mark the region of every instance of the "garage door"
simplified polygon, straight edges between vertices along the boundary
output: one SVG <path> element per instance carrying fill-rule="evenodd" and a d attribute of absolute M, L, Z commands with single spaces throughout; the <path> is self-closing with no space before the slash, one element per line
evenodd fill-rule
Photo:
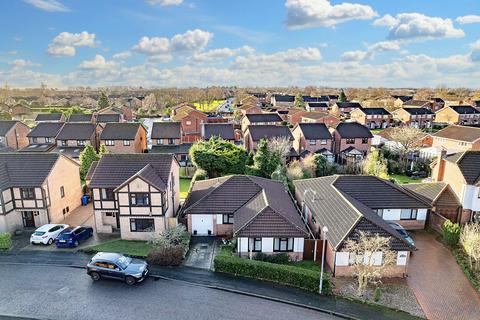
<path fill-rule="evenodd" d="M 192 235 L 203 236 L 213 236 L 213 215 L 197 215 L 193 214 L 192 217 Z"/>

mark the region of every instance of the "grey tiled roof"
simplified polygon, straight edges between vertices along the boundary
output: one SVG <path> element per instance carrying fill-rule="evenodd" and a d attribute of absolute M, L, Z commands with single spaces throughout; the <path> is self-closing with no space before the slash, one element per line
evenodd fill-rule
<path fill-rule="evenodd" d="M 18 121 L 12 120 L 3 120 L 5 121 L 0 121 L 0 136 L 3 136 L 7 134 L 8 132 Z"/>
<path fill-rule="evenodd" d="M 105 154 L 99 161 L 91 180 L 90 187 L 95 188 L 116 188 L 134 175 L 136 174 L 149 164 L 154 168 L 156 173 L 164 182 L 168 181 L 171 167 L 173 159 L 173 155 L 167 154 Z"/>
<path fill-rule="evenodd" d="M 271 139 L 277 137 L 281 137 L 286 138 L 293 141 L 293 136 L 290 130 L 287 126 L 275 125 L 249 125 L 247 129 L 252 137 L 253 141 L 259 141 L 262 139 Z"/>
<path fill-rule="evenodd" d="M 304 137 L 308 140 L 325 139 L 332 139 L 330 132 L 327 127 L 324 123 L 300 123 L 297 125 L 301 130 L 302 132 Z"/>
<path fill-rule="evenodd" d="M 176 139 L 180 139 L 181 137 L 181 122 L 173 122 L 166 121 L 162 122 L 154 122 L 152 127 L 151 138 L 152 139 L 169 139 L 167 138 Z"/>
<path fill-rule="evenodd" d="M 100 140 L 134 140 L 137 134 L 138 130 L 144 127 L 139 123 L 107 123 L 100 136 Z"/>
<path fill-rule="evenodd" d="M 461 105 L 457 106 L 450 106 L 454 111 L 460 114 L 480 114 L 480 111 L 476 109 L 469 105 Z"/>
<path fill-rule="evenodd" d="M 328 110 L 329 106 L 327 103 L 323 102 L 308 102 L 308 106 L 311 108 L 327 108 Z"/>
<path fill-rule="evenodd" d="M 98 161 L 93 161 L 91 164 L 89 169 L 85 177 L 85 180 L 91 180 L 92 177 L 97 165 L 98 165 Z"/>
<path fill-rule="evenodd" d="M 370 115 L 390 115 L 390 113 L 386 110 L 384 108 L 378 107 L 373 107 L 369 108 L 361 108 L 361 109 L 365 114 Z"/>
<path fill-rule="evenodd" d="M 353 109 L 357 108 L 361 108 L 363 106 L 360 103 L 356 102 L 337 102 L 336 105 L 340 108 L 353 108 Z"/>
<path fill-rule="evenodd" d="M 264 113 L 260 114 L 246 114 L 245 116 L 251 123 L 260 122 L 282 122 L 282 118 L 276 113 Z"/>
<path fill-rule="evenodd" d="M 403 103 L 404 106 L 416 106 L 420 107 L 430 103 L 429 101 L 417 100 L 408 100 Z"/>
<path fill-rule="evenodd" d="M 86 123 L 65 123 L 64 125 L 57 135 L 57 139 L 62 140 L 89 140 L 95 133 L 96 124 Z"/>
<path fill-rule="evenodd" d="M 456 125 L 452 125 L 440 130 L 432 135 L 438 137 L 456 140 L 462 141 L 473 142 L 480 139 L 480 128 L 474 127 L 462 126 Z"/>
<path fill-rule="evenodd" d="M 404 107 L 403 109 L 407 112 L 412 115 L 421 115 L 434 114 L 432 111 L 426 108 L 420 107 Z"/>
<path fill-rule="evenodd" d="M 130 181 L 138 177 L 142 179 L 152 186 L 159 190 L 166 190 L 166 184 L 158 174 L 154 167 L 150 164 L 148 164 L 121 184 L 116 188 L 117 190 L 121 188 L 125 185 Z"/>
<path fill-rule="evenodd" d="M 446 194 L 443 192 L 447 189 L 450 189 L 450 187 L 447 183 L 443 182 L 431 182 L 429 183 L 412 183 L 401 185 L 401 187 L 420 196 L 424 198 L 428 201 L 434 206 L 437 201 L 439 196 L 443 193 L 441 204 L 450 205 L 454 205 L 459 206 L 461 205 L 458 199 L 453 191 Z"/>
<path fill-rule="evenodd" d="M 451 162 L 456 163 L 462 174 L 466 182 L 471 185 L 476 185 L 480 184 L 480 151 L 475 151 L 471 150 L 463 152 L 454 154 L 446 157 L 446 160 Z"/>
<path fill-rule="evenodd" d="M 51 137 L 55 138 L 60 130 L 63 126 L 65 124 L 58 122 L 42 122 L 38 124 L 37 123 L 36 127 L 31 130 L 27 135 L 27 137 Z"/>
<path fill-rule="evenodd" d="M 99 123 L 120 122 L 121 116 L 121 114 L 98 114 L 96 117 L 96 122 Z"/>
<path fill-rule="evenodd" d="M 345 139 L 346 138 L 372 138 L 373 136 L 370 130 L 365 126 L 359 123 L 355 122 L 341 122 L 343 123 L 339 123 L 335 130 L 340 134 L 341 138 Z"/>
<path fill-rule="evenodd" d="M 92 122 L 93 116 L 93 114 L 73 114 L 69 117 L 68 122 Z"/>
<path fill-rule="evenodd" d="M 229 123 L 204 123 L 203 125 L 202 123 L 203 129 L 204 130 L 203 137 L 204 139 L 208 139 L 214 136 L 219 137 L 220 137 L 225 140 L 234 140 L 235 138 L 234 133 L 234 129 L 233 124 Z"/>
<path fill-rule="evenodd" d="M 154 145 L 152 146 L 151 153 L 175 154 L 188 154 L 189 150 L 193 143 L 181 143 L 183 144 L 175 145 L 164 145 L 158 146 L 160 145 Z"/>
<path fill-rule="evenodd" d="M 61 113 L 41 113 L 36 116 L 35 121 L 60 121 L 62 118 L 63 114 Z"/>
<path fill-rule="evenodd" d="M 275 100 L 278 102 L 294 102 L 295 100 L 295 96 L 291 95 L 288 95 L 274 94 Z"/>

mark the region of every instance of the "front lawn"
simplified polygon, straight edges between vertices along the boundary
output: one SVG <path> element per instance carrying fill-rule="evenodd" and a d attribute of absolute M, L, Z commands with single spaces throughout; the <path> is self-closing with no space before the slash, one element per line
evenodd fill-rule
<path fill-rule="evenodd" d="M 186 199 L 186 197 L 187 197 L 191 182 L 192 179 L 190 178 L 180 178 L 180 198 L 182 199 Z"/>
<path fill-rule="evenodd" d="M 212 112 L 216 111 L 219 106 L 223 104 L 226 100 L 213 100 L 215 101 L 207 102 L 196 102 L 192 104 L 199 110 L 203 112 Z"/>
<path fill-rule="evenodd" d="M 370 130 L 372 134 L 378 134 L 385 129 L 372 129 Z"/>
<path fill-rule="evenodd" d="M 115 240 L 82 249 L 81 251 L 89 253 L 106 252 L 115 252 L 122 253 L 129 256 L 138 257 L 146 257 L 151 248 L 147 241 L 129 240 L 123 240 Z"/>
<path fill-rule="evenodd" d="M 405 175 L 395 174 L 389 176 L 398 184 L 418 183 L 419 183 L 423 180 L 420 178 L 415 178 L 409 177 Z"/>

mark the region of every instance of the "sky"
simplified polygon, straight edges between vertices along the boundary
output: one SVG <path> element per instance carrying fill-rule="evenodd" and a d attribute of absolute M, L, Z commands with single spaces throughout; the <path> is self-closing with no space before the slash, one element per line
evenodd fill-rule
<path fill-rule="evenodd" d="M 365 87 L 480 87 L 480 0 L 347 0 L 89 0 L 2 0 L 0 6 L 0 84 L 5 82 L 14 87 L 37 87 L 43 83 L 51 87 L 63 88 L 77 86 L 188 87 L 226 86 L 261 87 L 284 86 Z"/>

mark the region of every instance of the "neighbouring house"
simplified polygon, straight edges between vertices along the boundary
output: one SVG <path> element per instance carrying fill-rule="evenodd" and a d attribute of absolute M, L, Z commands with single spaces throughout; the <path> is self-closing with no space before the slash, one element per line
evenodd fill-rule
<path fill-rule="evenodd" d="M 313 96 L 303 95 L 302 98 L 305 104 L 306 105 L 310 103 L 326 103 L 328 106 L 328 104 L 330 101 L 329 96 Z"/>
<path fill-rule="evenodd" d="M 271 102 L 272 106 L 277 107 L 293 107 L 295 103 L 295 97 L 296 96 L 292 95 L 272 94 L 271 98 Z"/>
<path fill-rule="evenodd" d="M 95 118 L 93 114 L 73 114 L 68 118 L 68 122 L 86 122 L 93 123 L 95 122 Z"/>
<path fill-rule="evenodd" d="M 293 148 L 293 142 L 294 138 L 290 130 L 287 126 L 275 125 L 249 125 L 244 133 L 244 146 L 248 152 L 256 152 L 257 148 L 257 144 L 263 139 L 268 140 L 275 138 L 284 138 L 292 142 L 292 150 Z"/>
<path fill-rule="evenodd" d="M 56 138 L 56 146 L 55 151 L 66 155 L 74 159 L 78 159 L 81 153 L 87 144 L 91 144 L 96 151 L 99 147 L 98 142 L 98 137 L 100 133 L 100 126 L 90 123 L 65 123 L 59 132 Z"/>
<path fill-rule="evenodd" d="M 437 182 L 441 181 L 449 184 L 459 199 L 463 209 L 457 220 L 462 224 L 473 219 L 480 222 L 480 151 L 466 151 L 457 153 L 447 156 L 445 151 L 441 152 L 437 160 L 432 163 L 432 179 Z"/>
<path fill-rule="evenodd" d="M 120 116 L 120 122 L 127 121 L 132 121 L 134 117 L 133 110 L 133 109 L 126 106 L 116 107 L 118 106 L 111 106 L 113 107 L 109 107 L 99 110 L 97 114 L 99 115 L 106 114 L 116 114 Z"/>
<path fill-rule="evenodd" d="M 35 122 L 39 123 L 44 122 L 64 122 L 65 120 L 65 116 L 62 114 L 64 113 L 40 113 L 39 115 L 38 113 L 35 119 Z"/>
<path fill-rule="evenodd" d="M 353 110 L 350 114 L 351 119 L 368 127 L 371 129 L 384 129 L 390 126 L 392 121 L 392 116 L 386 109 L 379 107 L 371 107 L 369 108 L 358 108 Z"/>
<path fill-rule="evenodd" d="M 241 121 L 241 125 L 242 133 L 243 131 L 244 133 L 248 126 L 259 125 L 281 125 L 281 124 L 283 120 L 278 113 L 261 113 L 259 114 L 248 114 L 243 117 Z"/>
<path fill-rule="evenodd" d="M 229 238 L 233 236 L 237 239 L 237 251 L 240 256 L 247 257 L 259 252 L 267 254 L 286 253 L 295 261 L 303 260 L 304 239 L 310 236 L 290 194 L 281 182 L 254 176 L 235 175 L 194 182 L 182 210 L 182 217 L 186 218 L 188 230 L 195 236 L 215 236 Z"/>
<path fill-rule="evenodd" d="M 104 126 L 108 123 L 118 123 L 123 122 L 123 119 L 121 114 L 114 113 L 110 114 L 111 113 L 106 113 L 104 114 L 97 114 L 95 117 L 96 124 L 98 124 L 102 126 Z"/>
<path fill-rule="evenodd" d="M 331 110 L 332 114 L 336 116 L 348 117 L 350 114 L 350 112 L 357 108 L 362 108 L 361 104 L 357 102 L 337 102 L 332 106 Z"/>
<path fill-rule="evenodd" d="M 97 163 L 90 178 L 89 187 L 93 193 L 93 202 L 95 225 L 98 233 L 109 233 L 119 229 L 122 239 L 135 240 L 149 240 L 157 236 L 170 227 L 176 225 L 175 215 L 179 206 L 179 164 L 172 154 L 105 154 Z"/>
<path fill-rule="evenodd" d="M 294 125 L 300 122 L 302 122 L 302 116 L 307 113 L 309 113 L 305 110 L 304 110 L 297 108 L 292 108 L 288 110 L 288 113 L 286 117 L 286 120 L 289 124 Z"/>
<path fill-rule="evenodd" d="M 432 111 L 435 112 L 445 107 L 445 102 L 442 98 L 436 97 L 432 99 Z"/>
<path fill-rule="evenodd" d="M 424 224 L 429 206 L 419 198 L 389 182 L 372 176 L 344 176 L 334 175 L 324 177 L 294 181 L 296 199 L 302 209 L 302 214 L 304 221 L 309 224 L 316 237 L 320 238 L 322 228 L 326 226 L 328 230 L 326 235 L 325 262 L 335 277 L 342 276 L 353 276 L 355 256 L 349 252 L 345 250 L 346 239 L 357 240 L 361 231 L 372 234 L 376 234 L 390 239 L 390 249 L 396 253 L 396 259 L 395 264 L 384 271 L 384 277 L 403 277 L 407 275 L 410 254 L 415 248 L 410 244 L 395 230 L 387 223 L 393 221 L 403 223 L 407 222 L 419 226 Z M 375 265 L 383 265 L 383 252 L 374 252 Z"/>
<path fill-rule="evenodd" d="M 332 152 L 332 136 L 326 125 L 322 123 L 298 123 L 292 130 L 292 134 L 294 138 L 294 142 L 293 144 L 294 148 L 301 157 L 304 157 L 310 154 L 318 153 L 324 155 L 328 162 L 334 162 L 334 155 Z"/>
<path fill-rule="evenodd" d="M 79 164 L 64 156 L 56 153 L 0 153 L 0 180 L 1 196 L 0 215 L 0 232 L 11 232 L 24 228 L 35 228 L 48 223 L 62 223 L 65 218 L 69 214 L 81 204 L 82 190 L 79 173 Z"/>
<path fill-rule="evenodd" d="M 349 122 L 347 123 L 340 123 L 335 129 L 333 133 L 333 151 L 336 157 L 337 162 L 348 165 L 357 164 L 367 156 L 370 152 L 373 135 L 368 128 L 361 124 L 356 122 Z"/>
<path fill-rule="evenodd" d="M 240 135 L 236 136 L 233 123 L 203 123 L 201 129 L 202 135 L 202 139 L 207 140 L 213 137 L 219 137 L 223 139 L 228 141 L 233 142 L 240 140 Z"/>
<path fill-rule="evenodd" d="M 109 153 L 143 153 L 147 151 L 147 131 L 143 125 L 139 123 L 135 123 L 107 123 L 102 131 L 100 135 L 100 144 L 104 144 Z"/>
<path fill-rule="evenodd" d="M 445 124 L 473 125 L 477 125 L 480 124 L 480 111 L 473 107 L 469 105 L 461 105 L 459 106 L 451 106 L 445 107 L 437 111 L 435 115 L 435 122 Z"/>
<path fill-rule="evenodd" d="M 19 103 L 15 105 L 10 109 L 10 115 L 11 115 L 13 119 L 19 119 L 19 121 L 23 117 L 31 113 L 31 109 L 29 107 Z"/>
<path fill-rule="evenodd" d="M 449 155 L 450 154 L 470 150 L 480 150 L 480 128 L 476 127 L 463 126 L 455 125 L 451 125 L 432 134 L 433 139 L 432 146 L 438 149 L 445 149 Z"/>
<path fill-rule="evenodd" d="M 307 112 L 302 115 L 301 120 L 300 122 L 311 123 L 322 123 L 326 124 L 329 128 L 335 128 L 341 121 L 339 118 L 327 113 L 315 112 Z"/>
<path fill-rule="evenodd" d="M 264 103 L 266 102 L 267 94 L 263 92 L 250 92 L 247 94 L 251 94 L 249 95 L 256 97 L 260 103 Z"/>
<path fill-rule="evenodd" d="M 251 104 L 243 104 L 236 109 L 239 110 L 242 117 L 246 115 L 247 114 L 257 114 L 262 113 L 262 110 L 260 106 Z"/>
<path fill-rule="evenodd" d="M 402 107 L 404 103 L 408 101 L 413 99 L 413 96 L 407 95 L 393 95 L 394 103 L 394 107 L 395 109 L 400 108 Z"/>
<path fill-rule="evenodd" d="M 405 102 L 404 102 L 402 107 L 405 108 L 425 108 L 431 110 L 432 108 L 432 104 L 430 101 L 420 100 L 416 100 L 412 99 Z"/>
<path fill-rule="evenodd" d="M 181 167 L 186 167 L 191 165 L 189 157 L 189 150 L 193 143 L 182 143 L 182 129 L 181 122 L 171 122 L 165 121 L 163 122 L 154 122 L 152 127 L 151 138 L 152 145 L 151 152 L 153 153 L 174 154 Z"/>
<path fill-rule="evenodd" d="M 427 183 L 410 183 L 401 185 L 401 187 L 424 198 L 432 207 L 428 214 L 427 220 L 428 225 L 439 232 L 441 232 L 443 224 L 447 219 L 455 223 L 460 222 L 461 212 L 461 203 L 450 185 L 444 182 L 429 182 Z"/>
<path fill-rule="evenodd" d="M 197 141 L 201 139 L 201 124 L 208 121 L 208 115 L 202 112 L 197 110 L 193 107 L 188 105 L 182 105 L 182 106 L 172 109 L 172 120 L 179 122 L 181 122 L 182 132 L 182 142 L 193 142 Z"/>
<path fill-rule="evenodd" d="M 411 126 L 417 128 L 430 128 L 434 119 L 435 115 L 431 110 L 426 108 L 420 107 L 411 107 L 409 108 L 401 108 L 397 109 L 392 112 L 393 119 L 402 123 L 405 125 Z"/>
<path fill-rule="evenodd" d="M 329 107 L 328 103 L 324 102 L 309 102 L 305 104 L 305 109 L 310 112 L 324 112 L 328 113 L 329 109 Z"/>
<path fill-rule="evenodd" d="M 13 120 L 4 120 L 0 122 L 0 151 L 4 151 L 17 150 L 21 149 L 25 147 L 29 144 L 28 138 L 27 136 L 30 131 L 30 128 L 22 122 Z"/>
<path fill-rule="evenodd" d="M 29 141 L 29 145 L 23 149 L 20 150 L 25 151 L 43 151 L 41 152 L 49 151 L 55 147 L 56 142 L 56 138 L 64 123 L 60 122 L 39 122 L 27 135 Z"/>

